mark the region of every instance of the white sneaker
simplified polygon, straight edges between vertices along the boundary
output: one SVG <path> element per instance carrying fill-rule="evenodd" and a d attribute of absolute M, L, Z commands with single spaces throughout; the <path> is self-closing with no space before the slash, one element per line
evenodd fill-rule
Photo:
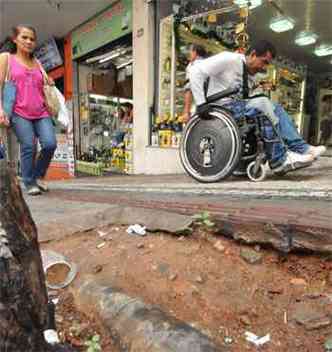
<path fill-rule="evenodd" d="M 282 165 L 272 170 L 275 174 L 282 175 L 290 171 L 292 171 L 310 166 L 314 160 L 314 156 L 311 154 L 301 154 L 290 151 L 287 151 L 286 156 L 286 158 Z"/>
<path fill-rule="evenodd" d="M 36 186 L 27 186 L 27 194 L 33 196 L 35 196 L 41 194 L 41 190 Z"/>
<path fill-rule="evenodd" d="M 36 182 L 37 185 L 40 190 L 40 191 L 44 192 L 48 192 L 49 190 L 48 185 L 44 182 L 39 179 L 37 179 Z"/>
<path fill-rule="evenodd" d="M 321 155 L 325 153 L 327 149 L 326 147 L 322 145 L 318 146 L 313 146 L 311 144 L 306 154 L 310 154 L 313 155 L 314 159 L 316 159 L 320 157 Z"/>

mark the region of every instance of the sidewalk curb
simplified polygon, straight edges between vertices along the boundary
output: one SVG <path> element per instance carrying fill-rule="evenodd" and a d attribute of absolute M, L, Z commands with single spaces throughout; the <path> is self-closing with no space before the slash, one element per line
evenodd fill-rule
<path fill-rule="evenodd" d="M 228 348 L 216 346 L 211 339 L 196 329 L 184 322 L 178 320 L 161 311 L 158 307 L 146 304 L 139 299 L 130 297 L 111 287 L 102 286 L 97 283 L 91 277 L 87 277 L 83 283 L 72 289 L 77 304 L 86 310 L 87 307 L 92 308 L 99 316 L 108 330 L 121 347 L 121 351 L 132 352 L 227 352 Z"/>
<path fill-rule="evenodd" d="M 327 188 L 305 189 L 261 188 L 253 189 L 247 188 L 240 189 L 236 187 L 224 189 L 211 185 L 207 185 L 194 187 L 186 185 L 174 186 L 154 186 L 143 184 L 138 186 L 124 185 L 88 184 L 68 184 L 56 182 L 52 184 L 52 189 L 54 190 L 85 191 L 119 192 L 138 193 L 151 193 L 174 194 L 209 195 L 216 195 L 221 196 L 249 198 L 253 197 L 259 199 L 281 198 L 286 199 L 315 200 L 330 201 L 332 200 L 332 189 Z"/>

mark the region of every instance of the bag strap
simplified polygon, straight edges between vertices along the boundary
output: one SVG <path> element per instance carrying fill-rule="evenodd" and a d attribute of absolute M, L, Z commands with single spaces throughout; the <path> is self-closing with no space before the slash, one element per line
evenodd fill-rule
<path fill-rule="evenodd" d="M 35 59 L 43 76 L 44 84 L 48 84 L 48 76 L 42 65 L 38 59 Z"/>
<path fill-rule="evenodd" d="M 246 65 L 246 64 L 243 60 L 243 78 L 242 76 L 243 82 L 243 99 L 248 99 L 249 97 L 249 92 L 248 75 L 248 71 Z"/>
<path fill-rule="evenodd" d="M 10 58 L 11 56 L 9 52 L 6 56 L 7 56 L 6 69 L 5 82 L 9 81 L 10 79 Z"/>

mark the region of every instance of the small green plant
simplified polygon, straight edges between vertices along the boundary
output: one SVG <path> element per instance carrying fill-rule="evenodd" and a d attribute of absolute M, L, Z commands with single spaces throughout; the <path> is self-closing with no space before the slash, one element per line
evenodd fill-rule
<path fill-rule="evenodd" d="M 97 352 L 102 351 L 102 349 L 100 343 L 100 336 L 97 334 L 93 336 L 85 342 L 85 346 L 87 346 L 88 347 L 86 352 Z"/>
<path fill-rule="evenodd" d="M 195 220 L 195 224 L 206 227 L 211 228 L 215 226 L 215 223 L 210 220 L 211 219 L 210 214 L 208 211 L 204 211 L 201 213 L 193 215 L 193 219 Z"/>

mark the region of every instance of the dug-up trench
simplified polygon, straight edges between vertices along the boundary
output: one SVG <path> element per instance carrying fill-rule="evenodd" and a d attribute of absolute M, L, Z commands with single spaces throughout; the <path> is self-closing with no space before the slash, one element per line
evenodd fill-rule
<path fill-rule="evenodd" d="M 145 324 L 143 335 L 149 337 L 142 343 L 139 330 L 122 337 L 123 330 L 137 329 L 137 325 L 126 322 L 125 327 L 113 319 L 120 311 L 108 313 L 107 306 L 123 295 L 140 307 L 142 301 L 149 307 L 156 307 L 169 318 L 184 322 L 203 334 L 213 345 L 188 351 L 241 351 L 326 352 L 332 337 L 332 266 L 331 243 L 324 229 L 285 227 L 274 224 L 247 224 L 229 223 L 216 219 L 214 227 L 195 226 L 191 234 L 187 229 L 191 222 L 190 218 L 174 214 L 176 226 L 170 230 L 167 225 L 172 226 L 171 216 L 159 213 L 154 216 L 152 211 L 127 209 L 120 210 L 116 207 L 97 217 L 97 222 L 79 231 L 67 233 L 56 224 L 48 224 L 44 231 L 64 231 L 61 239 L 47 241 L 41 244 L 41 249 L 55 251 L 64 255 L 78 267 L 78 276 L 67 288 L 58 292 L 60 297 L 56 315 L 61 330 L 65 320 L 68 325 L 67 312 L 63 313 L 62 301 L 75 296 L 76 311 L 85 313 L 88 319 L 104 324 L 98 331 L 103 352 L 128 351 L 172 351 L 187 352 L 177 340 L 179 336 L 174 335 L 175 347 L 167 343 L 154 344 L 152 326 Z M 129 234 L 125 231 L 130 223 L 140 223 L 146 225 L 149 230 L 145 236 Z M 74 346 L 76 341 L 86 341 L 86 330 L 78 328 L 78 333 L 69 335 L 64 332 L 63 337 Z M 267 339 L 260 348 L 246 338 L 247 331 Z M 114 298 L 105 300 L 106 304 L 97 302 L 98 295 L 112 294 Z M 87 347 L 76 345 L 79 351 Z M 132 342 L 132 335 L 138 341 Z M 115 218 L 117 223 L 108 221 Z"/>

